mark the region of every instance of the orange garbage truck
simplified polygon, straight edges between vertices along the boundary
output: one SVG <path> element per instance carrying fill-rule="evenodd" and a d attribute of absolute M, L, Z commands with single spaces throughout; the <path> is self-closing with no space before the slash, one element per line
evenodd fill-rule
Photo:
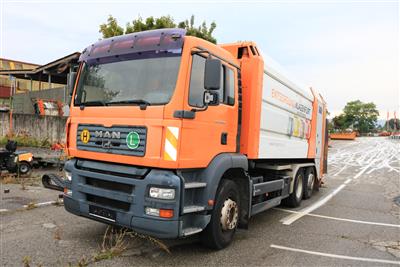
<path fill-rule="evenodd" d="M 69 76 L 71 95 L 70 115 L 66 127 L 67 135 L 66 150 L 70 159 L 65 163 L 64 204 L 68 212 L 104 223 L 126 227 L 159 238 L 176 239 L 200 233 L 200 238 L 205 245 L 218 250 L 230 245 L 237 227 L 246 228 L 253 215 L 283 203 L 292 207 L 298 207 L 303 199 L 310 198 L 314 190 L 318 190 L 327 167 L 326 104 L 321 96 L 311 89 L 302 88 L 274 69 L 264 60 L 255 42 L 244 42 L 216 45 L 202 39 L 186 35 L 184 29 L 161 29 L 130 34 L 102 40 L 88 47 L 81 53 L 79 70 Z"/>

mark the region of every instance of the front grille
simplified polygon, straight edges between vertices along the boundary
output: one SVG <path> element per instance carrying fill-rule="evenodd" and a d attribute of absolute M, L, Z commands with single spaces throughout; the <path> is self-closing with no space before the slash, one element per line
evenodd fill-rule
<path fill-rule="evenodd" d="M 91 186 L 103 189 L 116 191 L 125 193 L 130 194 L 132 194 L 133 190 L 133 185 L 131 185 L 120 183 L 107 181 L 103 180 L 95 179 L 88 177 L 86 177 L 86 184 L 90 185 Z"/>
<path fill-rule="evenodd" d="M 79 124 L 77 132 L 77 148 L 81 150 L 105 153 L 117 154 L 135 156 L 145 156 L 146 145 L 147 128 L 143 126 L 122 126 L 118 125 L 110 127 L 105 127 L 101 125 L 89 124 Z"/>
<path fill-rule="evenodd" d="M 129 211 L 130 207 L 130 203 L 128 203 L 120 201 L 102 197 L 89 194 L 86 194 L 87 200 L 87 201 L 92 203 L 94 204 L 98 204 L 105 207 L 117 209 L 125 211 Z"/>

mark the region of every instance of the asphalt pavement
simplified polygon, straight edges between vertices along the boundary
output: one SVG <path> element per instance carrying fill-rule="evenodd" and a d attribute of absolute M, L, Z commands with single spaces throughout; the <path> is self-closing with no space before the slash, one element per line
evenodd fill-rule
<path fill-rule="evenodd" d="M 400 141 L 382 137 L 372 138 L 358 138 L 354 141 L 332 141 L 329 151 L 328 173 L 325 177 L 323 187 L 308 200 L 302 202 L 301 208 L 291 209 L 281 206 L 252 217 L 248 230 L 238 230 L 233 243 L 226 249 L 219 251 L 213 251 L 203 247 L 197 242 L 197 237 L 176 241 L 162 241 L 169 249 L 169 254 L 153 240 L 138 238 L 128 238 L 122 246 L 126 249 L 121 253 L 107 254 L 103 244 L 103 237 L 107 227 L 106 225 L 67 213 L 62 206 L 54 205 L 59 193 L 35 186 L 23 191 L 19 185 L 1 184 L 0 216 L 1 266 L 22 266 L 25 262 L 32 266 L 66 266 L 70 265 L 111 266 L 294 266 L 395 266 L 400 264 Z M 29 205 L 29 203 L 49 203 L 42 206 Z M 4 189 L 10 189 L 9 193 L 4 194 Z"/>

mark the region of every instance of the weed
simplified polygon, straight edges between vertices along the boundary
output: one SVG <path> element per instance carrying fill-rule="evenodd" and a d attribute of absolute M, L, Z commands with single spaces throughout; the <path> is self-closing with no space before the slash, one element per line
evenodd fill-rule
<path fill-rule="evenodd" d="M 13 175 L 7 174 L 9 175 L 4 176 L 4 178 L 2 178 L 2 183 L 5 184 L 18 184 L 18 183 L 14 175 Z"/>
<path fill-rule="evenodd" d="M 48 138 L 43 139 L 39 139 L 32 137 L 27 133 L 23 132 L 10 136 L 8 136 L 0 137 L 0 145 L 6 145 L 8 140 L 13 139 L 11 140 L 17 141 L 17 142 L 19 146 L 34 147 L 44 147 L 49 148 L 51 147 L 51 143 L 49 142 Z"/>
<path fill-rule="evenodd" d="M 87 266 L 91 263 L 98 262 L 103 260 L 107 260 L 119 256 L 127 249 L 129 245 L 129 241 L 133 238 L 138 239 L 136 238 L 146 239 L 160 248 L 170 254 L 168 247 L 160 241 L 152 237 L 137 233 L 131 230 L 125 228 L 119 229 L 113 228 L 112 226 L 108 226 L 103 236 L 102 242 L 100 246 L 100 251 L 92 256 L 90 259 L 86 259 L 84 256 L 78 261 L 76 266 L 81 267 Z M 70 262 L 68 266 L 73 266 Z"/>
<path fill-rule="evenodd" d="M 31 257 L 29 256 L 25 256 L 22 261 L 24 267 L 30 267 L 31 259 Z"/>
<path fill-rule="evenodd" d="M 103 236 L 103 239 L 100 253 L 94 256 L 94 260 L 97 261 L 105 259 L 110 259 L 116 256 L 119 256 L 124 251 L 127 249 L 128 245 L 126 238 L 127 236 L 127 229 L 116 230 L 116 229 L 110 226 L 108 226 Z"/>
<path fill-rule="evenodd" d="M 53 234 L 53 238 L 56 240 L 61 240 L 62 238 L 62 230 L 60 226 L 58 226 L 54 232 Z"/>
<path fill-rule="evenodd" d="M 33 202 L 31 202 L 27 204 L 25 208 L 27 210 L 31 210 L 37 208 L 37 205 Z"/>
<path fill-rule="evenodd" d="M 164 243 L 157 239 L 150 236 L 145 235 L 137 233 L 138 232 L 131 231 L 126 234 L 130 236 L 131 237 L 138 237 L 142 239 L 145 239 L 149 241 L 155 245 L 169 254 L 171 254 L 170 250 L 168 248 Z"/>
<path fill-rule="evenodd" d="M 77 266 L 78 267 L 83 267 L 88 266 L 90 262 L 84 257 L 86 256 L 82 256 L 80 260 L 78 261 Z"/>

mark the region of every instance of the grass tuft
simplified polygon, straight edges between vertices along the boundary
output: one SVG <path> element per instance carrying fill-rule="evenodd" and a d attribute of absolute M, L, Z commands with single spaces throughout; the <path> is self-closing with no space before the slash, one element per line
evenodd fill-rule
<path fill-rule="evenodd" d="M 30 267 L 31 261 L 31 257 L 29 256 L 24 256 L 23 260 L 22 261 L 24 267 Z"/>
<path fill-rule="evenodd" d="M 31 202 L 28 204 L 27 205 L 25 209 L 27 210 L 31 210 L 37 208 L 37 207 L 36 203 L 32 202 Z"/>

